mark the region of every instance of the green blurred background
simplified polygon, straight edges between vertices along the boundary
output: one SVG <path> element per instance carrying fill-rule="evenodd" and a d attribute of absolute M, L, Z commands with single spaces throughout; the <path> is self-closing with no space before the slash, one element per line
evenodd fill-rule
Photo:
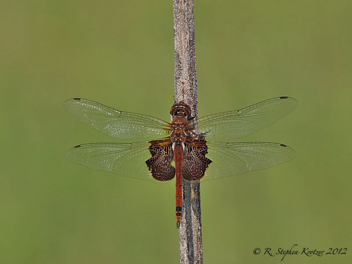
<path fill-rule="evenodd" d="M 169 120 L 169 109 L 173 102 L 173 49 L 172 0 L 74 1 L 16 1 L 2 0 L 0 4 L 0 110 L 1 114 L 0 191 L 0 264 L 151 263 L 179 263 L 178 231 L 175 227 L 174 202 L 174 184 L 161 185 L 120 177 L 74 164 L 65 159 L 65 153 L 70 147 L 82 143 L 115 141 L 87 127 L 64 110 L 63 103 L 68 98 L 83 97 L 123 110 L 146 114 Z M 268 98 L 285 95 L 294 97 L 300 102 L 295 111 L 274 125 L 243 140 L 288 143 L 298 154 L 292 161 L 267 170 L 248 173 L 244 175 L 205 182 L 201 185 L 204 263 L 280 263 L 281 256 L 253 255 L 253 248 L 289 249 L 297 242 L 299 252 L 304 247 L 321 250 L 332 248 L 351 248 L 351 200 L 351 170 L 352 20 L 352 6 L 350 1 L 305 0 L 287 1 L 261 0 L 217 1 L 195 1 L 196 42 L 199 104 L 199 116 L 245 107 Z M 284 263 L 352 263 L 351 252 L 346 255 L 308 256 L 285 256 Z"/>

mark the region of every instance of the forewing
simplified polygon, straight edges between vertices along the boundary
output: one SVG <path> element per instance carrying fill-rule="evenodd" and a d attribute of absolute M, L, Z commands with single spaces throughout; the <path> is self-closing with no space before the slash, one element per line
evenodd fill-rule
<path fill-rule="evenodd" d="M 208 144 L 209 148 L 206 157 L 212 161 L 207 170 L 206 175 L 203 179 L 212 179 L 237 175 L 247 172 L 257 170 L 268 168 L 289 161 L 295 157 L 295 153 L 293 149 L 285 145 L 277 143 L 255 142 L 225 143 L 227 142 L 209 142 Z"/>
<path fill-rule="evenodd" d="M 248 107 L 238 110 L 220 113 L 203 117 L 198 120 L 199 128 L 199 133 L 206 133 L 206 138 L 207 140 L 211 139 L 223 141 L 232 141 L 239 138 L 247 136 L 274 123 L 292 111 L 296 107 L 298 103 L 296 99 L 288 97 L 278 97 L 272 99 L 266 100 Z"/>
<path fill-rule="evenodd" d="M 145 115 L 120 111 L 90 100 L 77 98 L 67 100 L 64 104 L 66 110 L 85 124 L 93 128 L 102 132 L 107 135 L 118 139 L 122 141 L 140 141 L 149 140 L 157 138 L 162 138 L 168 136 L 168 123 L 160 119 Z"/>
<path fill-rule="evenodd" d="M 66 154 L 66 158 L 71 161 L 93 169 L 111 172 L 120 176 L 137 178 L 146 180 L 150 179 L 155 181 L 149 174 L 148 168 L 146 162 L 151 156 L 148 148 L 149 146 L 149 142 L 138 142 L 136 143 L 96 143 L 79 145 L 69 150 Z"/>

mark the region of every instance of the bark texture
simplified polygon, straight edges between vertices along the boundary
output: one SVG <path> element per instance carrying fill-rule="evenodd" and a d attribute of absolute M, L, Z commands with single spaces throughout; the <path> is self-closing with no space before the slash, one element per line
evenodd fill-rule
<path fill-rule="evenodd" d="M 174 82 L 175 96 L 175 102 L 183 101 L 191 107 L 192 115 L 197 119 L 197 82 L 196 67 L 195 44 L 194 9 L 193 0 L 173 0 L 174 30 L 174 36 L 175 76 Z M 200 189 L 200 182 L 189 182 L 183 180 L 183 195 L 182 218 L 181 225 L 179 229 L 180 249 L 180 263 L 185 264 L 192 263 L 203 263 L 202 233 L 201 224 Z M 195 133 L 198 133 L 198 128 L 196 128 Z"/>

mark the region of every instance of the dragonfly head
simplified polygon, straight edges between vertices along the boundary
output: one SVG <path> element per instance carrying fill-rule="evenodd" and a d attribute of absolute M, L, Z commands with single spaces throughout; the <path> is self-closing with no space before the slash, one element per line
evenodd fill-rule
<path fill-rule="evenodd" d="M 183 117 L 187 118 L 190 117 L 191 113 L 191 109 L 188 105 L 181 101 L 182 102 L 176 103 L 171 107 L 170 113 L 172 116 L 173 117 Z"/>

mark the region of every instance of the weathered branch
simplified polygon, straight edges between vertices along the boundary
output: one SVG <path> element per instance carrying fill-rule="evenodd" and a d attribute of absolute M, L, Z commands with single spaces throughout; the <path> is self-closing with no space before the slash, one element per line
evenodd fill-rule
<path fill-rule="evenodd" d="M 197 118 L 197 81 L 196 70 L 195 39 L 194 14 L 193 0 L 173 0 L 174 30 L 175 62 L 175 78 L 174 82 L 175 94 L 175 102 L 183 101 L 191 107 L 193 115 Z M 192 263 L 203 263 L 203 258 L 201 222 L 200 193 L 200 186 L 199 182 L 189 182 L 183 181 L 182 222 L 179 230 L 180 248 L 180 263 L 185 264 Z M 195 132 L 198 133 L 198 127 Z"/>

